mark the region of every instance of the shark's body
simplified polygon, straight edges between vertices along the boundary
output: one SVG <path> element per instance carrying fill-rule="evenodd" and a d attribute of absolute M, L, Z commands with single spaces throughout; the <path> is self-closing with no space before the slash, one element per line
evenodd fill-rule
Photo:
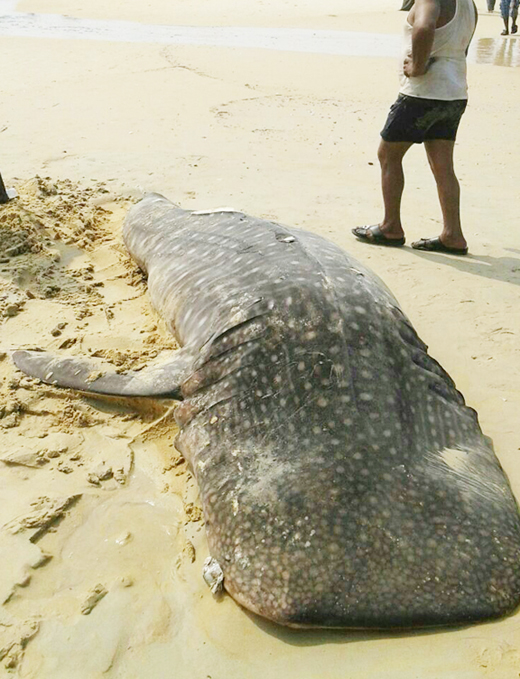
<path fill-rule="evenodd" d="M 520 520 L 517 506 L 504 473 L 476 418 L 444 370 L 431 357 L 383 282 L 335 245 L 316 235 L 233 212 L 196 213 L 182 210 L 154 193 L 131 210 L 124 227 L 124 239 L 131 254 L 147 274 L 151 300 L 183 347 L 173 361 L 151 370 L 125 375 L 108 375 L 89 383 L 90 363 L 43 354 L 18 351 L 14 358 L 20 368 L 49 382 L 86 391 L 123 395 L 170 396 L 183 399 L 176 412 L 181 431 L 175 444 L 188 460 L 199 484 L 210 551 L 223 570 L 225 588 L 243 606 L 282 625 L 363 628 L 396 628 L 468 623 L 511 613 L 520 602 Z"/>

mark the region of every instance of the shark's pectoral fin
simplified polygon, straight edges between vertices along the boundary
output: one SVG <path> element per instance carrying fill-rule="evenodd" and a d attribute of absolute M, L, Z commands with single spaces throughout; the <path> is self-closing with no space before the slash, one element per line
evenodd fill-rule
<path fill-rule="evenodd" d="M 106 395 L 119 395 L 127 397 L 155 397 L 170 398 L 182 400 L 180 385 L 189 375 L 193 360 L 189 354 L 181 349 L 170 360 L 135 371 L 117 374 L 112 365 L 87 358 L 61 357 L 44 352 L 34 351 L 17 351 L 13 353 L 13 360 L 16 366 L 28 375 L 39 379 L 48 384 L 90 393 Z"/>

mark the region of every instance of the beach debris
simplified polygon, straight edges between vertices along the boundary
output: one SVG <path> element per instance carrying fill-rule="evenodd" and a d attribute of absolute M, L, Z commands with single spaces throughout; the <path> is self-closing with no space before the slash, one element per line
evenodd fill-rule
<path fill-rule="evenodd" d="M 192 503 L 187 503 L 185 506 L 185 513 L 187 518 L 189 522 L 195 522 L 202 521 L 203 515 L 202 509 L 196 506 Z"/>
<path fill-rule="evenodd" d="M 0 175 L 0 204 L 5 204 L 18 195 L 14 188 L 10 188 L 6 189 L 1 174 Z"/>
<path fill-rule="evenodd" d="M 68 450 L 68 446 L 60 446 L 58 447 L 54 447 L 47 450 L 46 451 L 46 456 L 51 459 L 60 457 L 60 455 L 66 453 Z"/>
<path fill-rule="evenodd" d="M 191 541 L 187 540 L 182 550 L 178 555 L 175 564 L 175 568 L 178 570 L 182 568 L 186 564 L 193 564 L 196 560 L 196 551 L 194 546 Z"/>
<path fill-rule="evenodd" d="M 124 467 L 119 467 L 113 472 L 113 476 L 116 482 L 121 485 L 125 485 L 126 483 L 128 474 Z"/>
<path fill-rule="evenodd" d="M 103 461 L 92 470 L 88 473 L 87 478 L 88 482 L 94 485 L 99 486 L 101 482 L 109 479 L 113 477 L 114 475 L 112 467 L 107 465 L 105 461 Z"/>
<path fill-rule="evenodd" d="M 40 450 L 36 451 L 14 451 L 6 454 L 0 457 L 0 461 L 9 466 L 19 466 L 35 468 L 43 467 L 49 461 L 45 454 L 45 450 Z"/>
<path fill-rule="evenodd" d="M 0 293 L 0 315 L 6 318 L 12 318 L 18 315 L 24 308 L 26 297 L 23 293 L 12 285 L 8 284 L 4 288 Z"/>
<path fill-rule="evenodd" d="M 124 532 L 117 537 L 116 537 L 115 541 L 119 546 L 123 546 L 127 544 L 132 540 L 133 536 L 131 532 L 129 531 L 124 531 Z"/>
<path fill-rule="evenodd" d="M 86 599 L 83 603 L 81 607 L 81 613 L 84 615 L 89 615 L 91 612 L 104 597 L 108 594 L 108 590 L 101 584 L 98 584 L 90 590 Z"/>
<path fill-rule="evenodd" d="M 20 621 L 2 612 L 0 619 L 0 660 L 6 669 L 11 670 L 15 669 L 19 664 L 22 658 L 24 650 L 28 643 L 39 632 L 39 622 L 35 620 Z"/>
<path fill-rule="evenodd" d="M 81 497 L 80 493 L 62 498 L 51 498 L 43 496 L 31 503 L 33 510 L 28 514 L 22 517 L 18 517 L 6 525 L 5 527 L 11 534 L 15 535 L 23 531 L 33 531 L 29 538 L 30 542 L 36 542 L 48 532 L 50 528 L 60 521 L 64 516 L 66 511 L 72 507 Z"/>
<path fill-rule="evenodd" d="M 66 322 L 59 322 L 51 331 L 51 335 L 55 337 L 57 337 L 61 335 L 67 324 Z"/>
<path fill-rule="evenodd" d="M 217 560 L 212 557 L 207 557 L 203 566 L 203 579 L 210 588 L 212 593 L 216 595 L 222 593 L 223 585 L 224 575 L 221 567 Z"/>

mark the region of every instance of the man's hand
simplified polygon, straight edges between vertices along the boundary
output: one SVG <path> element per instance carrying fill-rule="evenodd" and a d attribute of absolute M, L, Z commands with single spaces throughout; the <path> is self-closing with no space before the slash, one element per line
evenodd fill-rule
<path fill-rule="evenodd" d="M 412 77 L 417 77 L 423 75 L 427 71 L 421 72 L 417 72 L 414 66 L 411 56 L 407 56 L 404 60 L 403 69 L 405 76 L 409 78 Z"/>
<path fill-rule="evenodd" d="M 414 67 L 414 63 L 411 56 L 407 56 L 404 60 L 403 67 L 403 71 L 406 77 L 416 77 L 424 75 L 435 61 L 435 57 L 431 57 L 427 62 L 425 67 L 421 69 L 421 68 Z"/>

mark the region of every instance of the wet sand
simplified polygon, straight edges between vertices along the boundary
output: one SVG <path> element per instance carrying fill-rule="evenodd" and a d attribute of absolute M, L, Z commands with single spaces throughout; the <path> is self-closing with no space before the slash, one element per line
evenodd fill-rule
<path fill-rule="evenodd" d="M 173 445 L 175 431 L 169 402 L 126 404 L 84 398 L 36 384 L 15 371 L 6 352 L 17 347 L 39 347 L 72 354 L 93 353 L 125 369 L 158 359 L 175 345 L 149 305 L 145 285 L 121 245 L 120 230 L 127 207 L 145 191 L 157 190 L 188 209 L 226 205 L 326 235 L 374 269 L 392 289 L 424 340 L 478 413 L 517 494 L 520 498 L 520 372 L 518 296 L 520 281 L 520 241 L 517 204 L 519 164 L 515 146 L 520 68 L 470 63 L 470 105 L 460 128 L 457 162 L 462 188 L 463 222 L 472 253 L 466 259 L 368 247 L 351 238 L 350 227 L 379 220 L 381 213 L 377 159 L 378 133 L 397 90 L 396 61 L 393 57 L 353 57 L 257 49 L 12 37 L 1 37 L 0 58 L 4 66 L 0 104 L 1 171 L 8 186 L 16 186 L 21 198 L 0 210 L 0 677 L 55 679 L 201 677 L 340 679 L 465 679 L 518 677 L 520 663 L 519 614 L 495 623 L 454 630 L 396 634 L 286 631 L 249 615 L 227 597 L 216 602 L 200 577 L 207 550 L 195 485 Z M 116 3 L 22 0 L 18 12 L 63 13 L 76 18 L 187 26 L 237 26 L 371 32 L 397 36 L 404 17 L 389 0 L 371 0 L 350 9 L 338 1 L 287 3 L 178 3 Z M 439 233 L 440 218 L 434 184 L 419 147 L 406 160 L 407 183 L 403 210 L 408 241 Z M 498 63 L 515 63 L 519 38 L 499 38 L 501 18 L 483 12 L 476 36 Z"/>

